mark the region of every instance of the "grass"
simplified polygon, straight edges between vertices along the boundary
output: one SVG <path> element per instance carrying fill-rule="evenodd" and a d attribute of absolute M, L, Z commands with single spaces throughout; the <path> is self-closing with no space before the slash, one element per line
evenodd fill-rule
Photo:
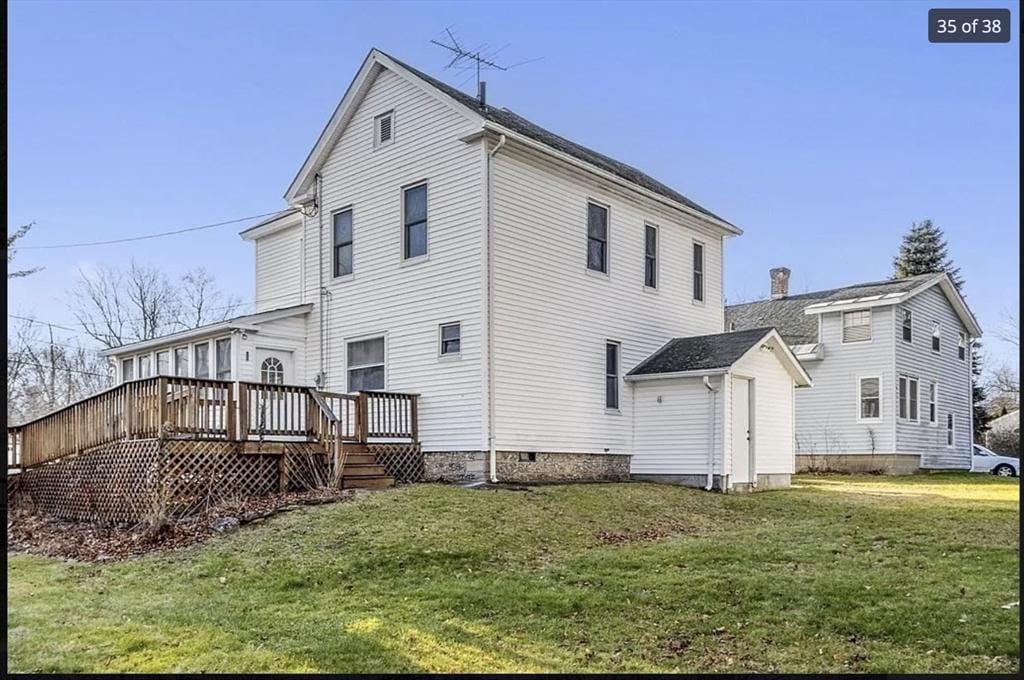
<path fill-rule="evenodd" d="M 8 556 L 8 666 L 11 671 L 115 672 L 120 671 L 360 672 L 565 671 L 1009 672 L 1018 670 L 1019 610 L 1001 607 L 1018 599 L 1019 487 L 1017 481 L 964 473 L 907 477 L 798 477 L 793 489 L 731 496 L 649 484 L 541 486 L 531 492 L 467 490 L 450 486 L 420 485 L 284 515 L 194 548 L 122 563 L 81 564 L 23 555 Z"/>

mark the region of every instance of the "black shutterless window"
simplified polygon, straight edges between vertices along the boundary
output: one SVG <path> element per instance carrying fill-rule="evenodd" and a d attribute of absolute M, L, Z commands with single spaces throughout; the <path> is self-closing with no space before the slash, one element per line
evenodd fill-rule
<path fill-rule="evenodd" d="M 606 374 L 605 378 L 606 386 L 606 408 L 613 409 L 619 409 L 619 351 L 620 347 L 618 343 L 608 342 L 606 345 Z"/>
<path fill-rule="evenodd" d="M 350 209 L 334 214 L 333 219 L 334 265 L 334 276 L 338 277 L 353 273 L 353 246 L 352 223 L 352 212 Z"/>
<path fill-rule="evenodd" d="M 645 224 L 645 286 L 652 288 L 657 288 L 657 237 L 658 233 L 656 228 Z"/>
<path fill-rule="evenodd" d="M 607 208 L 588 202 L 588 232 L 587 265 L 588 269 L 604 273 L 608 272 L 608 212 Z"/>
<path fill-rule="evenodd" d="M 704 246 L 699 243 L 693 243 L 693 299 L 696 301 L 704 301 Z"/>
<path fill-rule="evenodd" d="M 428 250 L 427 203 L 427 184 L 422 184 L 403 190 L 403 241 L 404 259 L 408 259 L 426 255 Z"/>

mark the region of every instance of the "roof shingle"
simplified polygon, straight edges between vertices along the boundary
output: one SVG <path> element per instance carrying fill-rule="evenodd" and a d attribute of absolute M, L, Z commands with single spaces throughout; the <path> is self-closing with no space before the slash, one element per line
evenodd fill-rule
<path fill-rule="evenodd" d="M 629 376 L 718 369 L 730 367 L 756 343 L 771 331 L 771 326 L 741 331 L 673 339 L 629 372 Z"/>

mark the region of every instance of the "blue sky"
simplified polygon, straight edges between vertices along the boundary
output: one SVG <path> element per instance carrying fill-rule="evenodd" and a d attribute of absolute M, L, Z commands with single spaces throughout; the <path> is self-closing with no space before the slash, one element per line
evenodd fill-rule
<path fill-rule="evenodd" d="M 227 220 L 283 208 L 282 195 L 369 48 L 375 46 L 455 85 L 465 74 L 442 71 L 446 55 L 427 41 L 452 24 L 465 41 L 509 46 L 500 56 L 510 63 L 542 56 L 542 60 L 488 76 L 490 103 L 508 107 L 561 134 L 643 169 L 746 230 L 727 247 L 726 290 L 730 301 L 750 300 L 767 292 L 769 267 L 785 265 L 793 269 L 793 293 L 888 277 L 901 235 L 914 220 L 929 218 L 944 228 L 965 279 L 968 300 L 988 332 L 998 326 L 1001 310 L 1019 307 L 1019 35 L 1000 45 L 934 45 L 927 42 L 926 17 L 931 2 L 516 3 L 174 2 L 13 2 L 9 4 L 8 227 L 35 220 L 29 245 L 112 238 Z M 10 284 L 10 309 L 62 324 L 71 321 L 64 296 L 78 269 L 136 258 L 176 274 L 199 264 L 214 272 L 224 288 L 252 300 L 253 254 L 233 225 L 185 236 L 111 247 L 19 253 L 18 265 L 46 265 L 45 272 Z M 984 342 L 993 363 L 1018 361 L 1015 353 L 989 333 Z M 1009 6 L 1018 24 L 1019 3 L 957 1 L 956 6 Z"/>

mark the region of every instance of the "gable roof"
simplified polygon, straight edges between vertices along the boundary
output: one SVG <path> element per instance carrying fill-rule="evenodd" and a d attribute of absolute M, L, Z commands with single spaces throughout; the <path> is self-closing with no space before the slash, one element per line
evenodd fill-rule
<path fill-rule="evenodd" d="M 774 325 L 789 344 L 805 344 L 816 343 L 818 338 L 818 313 L 901 303 L 934 285 L 940 285 L 964 324 L 975 338 L 981 336 L 981 330 L 962 298 L 944 273 L 935 273 L 897 279 L 856 284 L 848 286 L 794 295 L 783 298 L 727 306 L 725 311 L 726 327 L 738 330 Z"/>
<path fill-rule="evenodd" d="M 786 343 L 773 327 L 762 327 L 735 332 L 677 338 L 671 340 L 627 373 L 627 379 L 645 376 L 667 376 L 689 373 L 724 372 L 739 361 L 752 349 L 772 339 L 786 357 L 783 363 L 799 384 L 810 384 L 809 377 Z"/>
<path fill-rule="evenodd" d="M 548 149 L 566 154 L 597 169 L 611 174 L 636 186 L 658 195 L 712 220 L 732 233 L 742 233 L 739 228 L 678 192 L 637 169 L 551 132 L 507 109 L 490 106 L 481 107 L 477 99 L 398 60 L 375 48 L 370 52 L 286 193 L 285 198 L 291 202 L 297 201 L 308 188 L 313 177 L 325 161 L 334 143 L 372 82 L 372 77 L 382 68 L 387 68 L 396 73 L 419 81 L 441 99 L 472 119 L 524 137 L 539 143 Z"/>

